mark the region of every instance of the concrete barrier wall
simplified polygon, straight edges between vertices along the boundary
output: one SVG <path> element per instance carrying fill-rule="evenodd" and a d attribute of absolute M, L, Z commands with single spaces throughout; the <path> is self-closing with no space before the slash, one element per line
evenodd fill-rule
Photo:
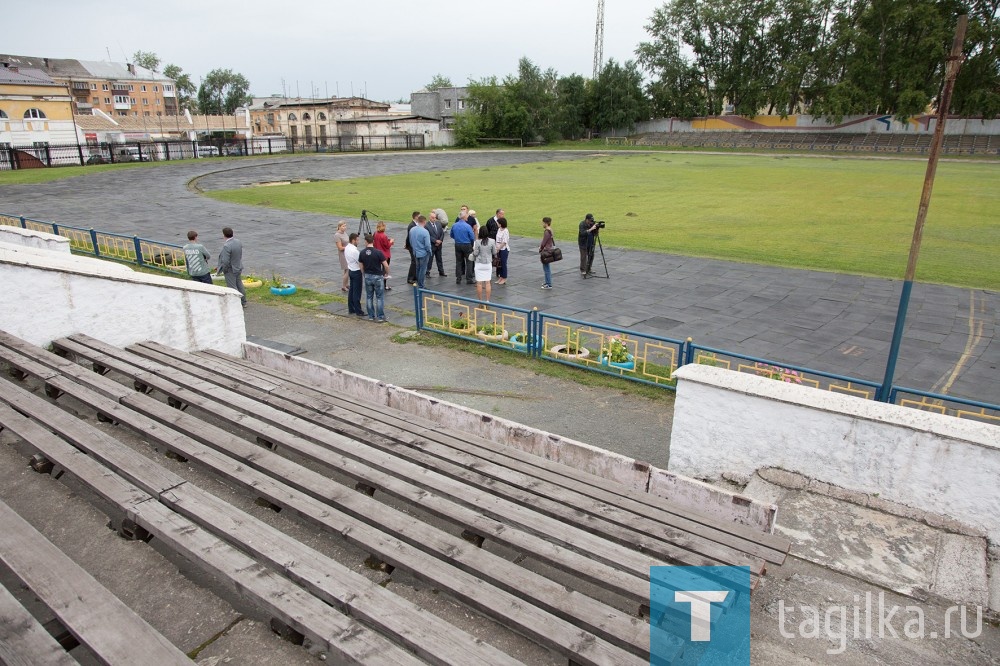
<path fill-rule="evenodd" d="M 246 342 L 244 346 L 244 357 L 254 363 L 290 374 L 320 388 L 403 411 L 465 433 L 514 447 L 540 457 L 556 461 L 643 492 L 649 492 L 669 499 L 688 509 L 700 511 L 721 520 L 737 522 L 767 532 L 773 531 L 777 508 L 772 504 L 763 503 L 696 480 L 683 477 L 651 466 L 646 463 L 580 442 L 360 375 Z"/>
<path fill-rule="evenodd" d="M 85 333 L 119 347 L 145 340 L 152 340 L 187 351 L 211 348 L 238 356 L 246 337 L 244 319 L 239 294 L 233 290 L 170 277 L 140 273 L 120 264 L 30 247 L 0 243 L 0 282 L 5 286 L 0 292 L 0 328 L 39 346 L 46 346 L 54 339 L 76 333 Z"/>
<path fill-rule="evenodd" d="M 68 254 L 71 254 L 71 245 L 68 238 L 38 231 L 5 225 L 0 225 L 0 243 L 46 250 Z"/>
<path fill-rule="evenodd" d="M 806 115 L 744 117 L 735 115 L 704 117 L 687 120 L 676 118 L 661 118 L 637 123 L 633 132 L 616 129 L 615 134 L 622 135 L 661 132 L 748 131 L 764 132 L 769 131 L 816 131 L 847 133 L 900 133 L 933 134 L 937 123 L 935 115 L 924 114 L 901 120 L 891 115 L 872 114 L 845 117 L 838 123 L 831 123 L 822 117 Z M 1000 134 L 1000 119 L 964 118 L 950 115 L 945 126 L 945 135 L 980 134 Z"/>
<path fill-rule="evenodd" d="M 1000 543 L 1000 427 L 819 390 L 713 367 L 691 364 L 676 370 L 678 382 L 670 449 L 670 471 L 711 481 L 727 473 L 748 477 L 761 467 L 776 467 L 851 490 L 874 494 L 884 499 L 950 517 L 986 532 L 993 543 Z"/>

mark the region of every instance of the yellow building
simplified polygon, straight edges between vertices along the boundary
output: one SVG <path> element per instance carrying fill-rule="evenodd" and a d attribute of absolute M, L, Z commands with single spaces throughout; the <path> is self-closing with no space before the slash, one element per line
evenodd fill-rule
<path fill-rule="evenodd" d="M 57 82 L 40 70 L 29 68 L 25 69 L 3 62 L 0 66 L 0 144 L 19 145 L 34 145 L 78 143 L 78 136 L 73 115 L 72 99 L 65 85 Z"/>

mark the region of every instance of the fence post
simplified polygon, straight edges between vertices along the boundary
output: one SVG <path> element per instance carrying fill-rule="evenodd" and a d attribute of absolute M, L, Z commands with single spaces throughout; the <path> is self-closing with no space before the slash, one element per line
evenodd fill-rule
<path fill-rule="evenodd" d="M 423 327 L 422 310 L 421 311 L 422 290 L 415 285 L 413 286 L 414 301 L 414 307 L 416 328 L 419 332 Z"/>
<path fill-rule="evenodd" d="M 541 337 L 542 315 L 535 306 L 528 316 L 528 344 L 527 348 L 529 356 L 540 357 L 542 344 Z"/>
<path fill-rule="evenodd" d="M 145 262 L 142 256 L 140 239 L 136 236 L 133 236 L 133 240 L 136 257 L 136 261 L 138 265 L 142 266 Z"/>
<path fill-rule="evenodd" d="M 80 165 L 84 167 L 85 163 L 82 146 L 81 144 L 77 143 L 78 155 L 79 155 Z"/>
<path fill-rule="evenodd" d="M 694 359 L 693 344 L 693 339 L 689 336 L 682 345 L 682 352 L 683 360 L 682 365 L 686 365 L 692 363 Z"/>
<path fill-rule="evenodd" d="M 92 227 L 89 231 L 92 243 L 95 258 L 96 257 L 100 257 L 99 249 L 97 239 L 97 233 Z"/>

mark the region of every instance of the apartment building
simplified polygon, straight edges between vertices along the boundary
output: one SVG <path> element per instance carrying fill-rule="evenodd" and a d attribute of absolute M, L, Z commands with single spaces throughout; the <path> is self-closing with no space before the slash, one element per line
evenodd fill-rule
<path fill-rule="evenodd" d="M 145 117 L 170 116 L 178 114 L 178 100 L 174 81 L 161 74 L 130 63 L 123 63 L 28 56 L 9 54 L 0 54 L 0 62 L 25 70 L 39 70 L 56 82 L 65 86 L 72 98 L 74 114 L 91 114 L 95 108 L 110 116 L 125 117 Z"/>

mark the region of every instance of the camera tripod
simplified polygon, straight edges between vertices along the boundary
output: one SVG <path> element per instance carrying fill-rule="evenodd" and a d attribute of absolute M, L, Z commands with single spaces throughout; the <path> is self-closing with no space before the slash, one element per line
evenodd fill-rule
<path fill-rule="evenodd" d="M 366 234 L 372 234 L 372 229 L 368 219 L 368 211 L 363 208 L 359 221 L 358 234 L 361 239 L 364 239 Z M 375 217 L 379 217 L 376 213 L 372 212 Z"/>
<path fill-rule="evenodd" d="M 585 276 L 589 278 L 603 278 L 610 279 L 610 277 L 599 232 L 596 235 L 596 247 L 599 249 L 604 269 L 604 275 L 597 274 L 590 272 Z M 594 256 L 595 256 L 594 247 L 592 246 L 589 250 L 588 264 L 592 269 Z"/>

